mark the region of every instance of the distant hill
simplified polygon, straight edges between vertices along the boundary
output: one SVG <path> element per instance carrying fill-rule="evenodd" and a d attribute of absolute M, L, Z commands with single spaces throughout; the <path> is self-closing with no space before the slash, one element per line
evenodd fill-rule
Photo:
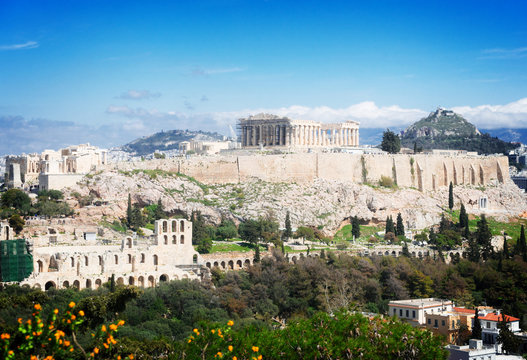
<path fill-rule="evenodd" d="M 518 146 L 512 143 L 501 140 L 486 133 L 481 133 L 476 127 L 461 116 L 449 110 L 439 108 L 427 117 L 420 120 L 409 127 L 402 133 L 401 140 L 402 145 L 406 147 L 413 148 L 414 144 L 425 149 L 455 149 L 471 151 L 476 151 L 481 154 L 505 153 Z"/>
<path fill-rule="evenodd" d="M 149 136 L 142 137 L 122 146 L 121 150 L 131 153 L 138 156 L 148 155 L 156 151 L 164 151 L 178 149 L 180 143 L 184 141 L 196 140 L 209 141 L 224 140 L 224 136 L 215 132 L 214 133 L 201 131 L 179 130 L 172 130 L 168 131 L 162 131 Z"/>

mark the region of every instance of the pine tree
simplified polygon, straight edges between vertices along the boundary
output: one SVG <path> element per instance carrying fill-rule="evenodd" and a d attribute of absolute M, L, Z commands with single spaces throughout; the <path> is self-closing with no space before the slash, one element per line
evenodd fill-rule
<path fill-rule="evenodd" d="M 478 220 L 478 227 L 476 232 L 476 236 L 477 242 L 481 249 L 481 254 L 484 260 L 489 259 L 493 253 L 493 249 L 491 241 L 492 235 L 488 226 L 486 218 L 483 213 L 479 222 Z"/>
<path fill-rule="evenodd" d="M 454 206 L 453 188 L 453 184 L 454 183 L 450 182 L 449 187 L 449 192 L 448 205 L 450 210 L 452 210 Z"/>
<path fill-rule="evenodd" d="M 391 216 L 388 216 L 386 222 L 385 234 L 386 233 L 390 233 L 388 232 L 395 233 L 395 230 L 393 220 Z"/>
<path fill-rule="evenodd" d="M 402 251 L 402 255 L 408 257 L 410 257 L 410 253 L 406 241 L 404 241 L 403 244 Z"/>
<path fill-rule="evenodd" d="M 290 219 L 290 215 L 289 211 L 287 211 L 285 221 L 285 227 L 284 234 L 283 234 L 286 239 L 289 239 L 292 235 L 292 228 Z"/>
<path fill-rule="evenodd" d="M 473 262 L 479 262 L 480 258 L 480 247 L 475 236 L 470 236 L 468 239 L 468 252 L 467 250 L 468 260 L 469 260 Z"/>
<path fill-rule="evenodd" d="M 351 231 L 354 238 L 357 239 L 360 237 L 360 225 L 359 220 L 357 216 L 354 216 L 352 219 L 352 231 Z"/>
<path fill-rule="evenodd" d="M 466 214 L 467 216 L 466 210 L 463 203 L 461 203 L 460 211 L 459 216 L 459 226 L 460 228 L 464 228 L 468 226 L 468 224 L 466 221 Z"/>
<path fill-rule="evenodd" d="M 476 339 L 481 339 L 482 334 L 480 333 L 482 332 L 480 318 L 479 320 L 478 314 L 478 310 L 476 307 L 475 311 L 474 324 L 472 328 L 472 334 L 471 338 Z"/>
<path fill-rule="evenodd" d="M 435 244 L 437 239 L 437 236 L 435 232 L 433 226 L 431 229 L 430 227 L 429 242 L 431 244 Z"/>
<path fill-rule="evenodd" d="M 517 352 L 520 344 L 519 338 L 515 336 L 508 326 L 506 318 L 504 314 L 501 314 L 501 318 L 500 318 L 497 326 L 499 330 L 499 333 L 496 342 L 502 344 L 502 348 L 504 352 L 508 354 L 512 354 Z"/>
<path fill-rule="evenodd" d="M 127 218 L 126 218 L 128 226 L 130 227 L 132 225 L 130 225 L 132 221 L 132 208 L 131 195 L 129 192 L 128 196 L 127 213 Z"/>
<path fill-rule="evenodd" d="M 404 236 L 405 232 L 403 221 L 401 214 L 402 213 L 398 213 L 396 223 L 395 235 L 398 236 Z"/>

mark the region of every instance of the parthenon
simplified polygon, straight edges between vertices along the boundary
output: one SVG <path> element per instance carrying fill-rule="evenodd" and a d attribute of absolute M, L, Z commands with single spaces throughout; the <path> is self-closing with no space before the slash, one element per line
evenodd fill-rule
<path fill-rule="evenodd" d="M 307 120 L 295 120 L 275 115 L 263 113 L 239 119 L 239 128 L 241 132 L 241 139 L 242 147 L 247 148 L 264 146 L 267 147 L 334 147 L 359 146 L 359 123 L 354 121 L 348 121 L 341 123 L 330 124 Z"/>

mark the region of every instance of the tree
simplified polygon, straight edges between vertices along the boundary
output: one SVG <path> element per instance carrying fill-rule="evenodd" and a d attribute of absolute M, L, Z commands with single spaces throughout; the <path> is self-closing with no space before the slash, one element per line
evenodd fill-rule
<path fill-rule="evenodd" d="M 360 236 L 360 225 L 359 220 L 357 216 L 354 216 L 352 219 L 352 228 L 351 232 L 353 237 L 357 240 Z"/>
<path fill-rule="evenodd" d="M 313 229 L 308 227 L 303 226 L 299 226 L 296 232 L 296 237 L 298 238 L 302 238 L 305 240 L 309 241 L 313 241 L 315 238 L 315 233 Z"/>
<path fill-rule="evenodd" d="M 167 215 L 164 209 L 162 204 L 161 199 L 158 199 L 157 205 L 154 211 L 153 218 L 154 216 L 154 220 L 156 220 L 163 219 L 167 217 Z"/>
<path fill-rule="evenodd" d="M 454 206 L 453 188 L 453 184 L 454 183 L 450 182 L 449 187 L 449 192 L 448 205 L 450 210 L 452 210 Z"/>
<path fill-rule="evenodd" d="M 488 223 L 486 219 L 485 214 L 482 214 L 480 219 L 478 222 L 478 227 L 476 231 L 476 238 L 477 242 L 481 249 L 481 254 L 483 259 L 486 260 L 490 258 L 493 253 L 493 249 L 491 241 L 492 235 L 488 226 Z"/>
<path fill-rule="evenodd" d="M 259 222 L 255 220 L 249 219 L 239 225 L 238 231 L 241 238 L 246 241 L 252 244 L 257 244 L 260 239 L 261 233 L 261 226 Z"/>
<path fill-rule="evenodd" d="M 468 259 L 469 260 L 473 262 L 477 262 L 479 261 L 481 256 L 480 251 L 480 245 L 479 245 L 475 236 L 470 236 L 468 240 L 468 249 L 467 253 Z"/>
<path fill-rule="evenodd" d="M 381 144 L 381 149 L 386 152 L 394 154 L 399 152 L 401 147 L 400 139 L 398 135 L 388 129 L 383 133 L 383 138 Z"/>
<path fill-rule="evenodd" d="M 285 229 L 283 235 L 286 239 L 288 239 L 292 237 L 292 228 L 290 219 L 290 215 L 289 211 L 287 211 L 285 221 Z"/>
<path fill-rule="evenodd" d="M 255 252 L 254 254 L 253 263 L 257 263 L 260 262 L 261 258 L 260 260 L 260 249 L 258 244 L 256 244 Z"/>
<path fill-rule="evenodd" d="M 463 203 L 461 203 L 460 211 L 459 216 L 459 227 L 462 228 L 468 227 L 468 219 L 467 215 L 466 210 Z"/>
<path fill-rule="evenodd" d="M 474 324 L 472 330 L 472 334 L 471 338 L 476 339 L 481 339 L 482 335 L 482 331 L 481 324 L 480 320 L 478 316 L 478 310 L 476 307 L 475 311 Z"/>
<path fill-rule="evenodd" d="M 508 246 L 507 237 L 507 235 L 508 234 L 504 233 L 504 241 L 503 246 L 502 257 L 506 260 L 508 260 L 510 257 Z"/>
<path fill-rule="evenodd" d="M 9 208 L 13 208 L 21 214 L 25 214 L 29 213 L 31 205 L 31 201 L 28 195 L 24 192 L 18 189 L 10 189 L 2 194 L 1 199 L 2 206 Z"/>
<path fill-rule="evenodd" d="M 131 195 L 129 192 L 128 197 L 127 209 L 127 213 L 126 220 L 129 227 L 132 221 L 132 206 Z"/>
<path fill-rule="evenodd" d="M 9 219 L 9 224 L 13 229 L 17 235 L 23 230 L 25 223 L 24 219 L 18 214 L 13 214 Z"/>
<path fill-rule="evenodd" d="M 411 256 L 409 251 L 408 246 L 406 241 L 403 241 L 402 251 L 402 255 L 407 257 L 409 258 Z"/>
<path fill-rule="evenodd" d="M 386 220 L 385 234 L 386 233 L 390 233 L 388 232 L 395 233 L 395 230 L 393 220 L 391 216 L 388 216 Z"/>
<path fill-rule="evenodd" d="M 524 261 L 527 261 L 527 246 L 526 242 L 524 225 L 522 225 L 521 228 L 520 233 L 520 237 L 516 244 L 514 253 L 516 254 L 514 255 L 520 255 L 523 257 Z"/>
<path fill-rule="evenodd" d="M 216 230 L 216 238 L 220 240 L 226 240 L 230 239 L 235 238 L 238 236 L 238 232 L 236 227 L 233 221 L 222 218 L 222 220 L 220 224 Z"/>
<path fill-rule="evenodd" d="M 405 232 L 404 226 L 402 218 L 401 213 L 398 213 L 396 223 L 395 235 L 398 236 L 404 236 Z"/>
<path fill-rule="evenodd" d="M 503 314 L 501 314 L 501 318 L 499 321 L 497 326 L 499 330 L 499 333 L 497 339 L 497 343 L 501 343 L 503 347 L 502 348 L 504 352 L 508 354 L 512 354 L 517 352 L 520 344 L 519 340 L 510 329 L 507 323 L 506 316 Z"/>

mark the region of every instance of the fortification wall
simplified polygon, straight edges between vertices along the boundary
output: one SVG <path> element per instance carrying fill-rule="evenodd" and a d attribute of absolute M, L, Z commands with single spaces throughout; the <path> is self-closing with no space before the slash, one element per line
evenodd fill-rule
<path fill-rule="evenodd" d="M 216 157 L 192 157 L 188 159 L 172 159 L 143 162 L 117 164 L 118 168 L 129 170 L 136 168 L 159 169 L 185 174 L 207 184 L 235 183 L 255 179 L 271 182 L 309 182 L 316 178 L 341 181 L 352 181 L 358 183 L 378 184 L 382 176 L 389 177 L 401 187 L 414 187 L 422 191 L 434 190 L 451 182 L 455 185 L 468 184 L 478 186 L 509 181 L 508 170 L 508 158 L 504 156 L 475 157 L 465 156 L 453 156 L 418 154 L 414 155 L 396 154 L 368 155 L 329 153 L 302 153 L 300 154 L 220 156 Z"/>

